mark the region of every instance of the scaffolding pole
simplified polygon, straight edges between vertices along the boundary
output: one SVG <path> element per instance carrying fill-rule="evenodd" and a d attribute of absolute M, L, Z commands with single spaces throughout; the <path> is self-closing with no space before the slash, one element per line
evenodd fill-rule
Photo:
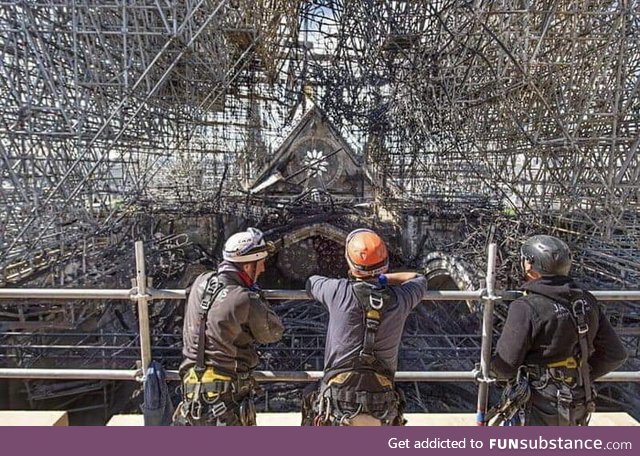
<path fill-rule="evenodd" d="M 142 372 L 145 373 L 151 361 L 152 354 L 151 349 L 150 330 L 148 306 L 147 282 L 143 243 L 142 241 L 135 241 L 136 277 L 137 292 L 135 296 L 138 306 L 138 314 L 140 337 L 141 364 Z"/>
<path fill-rule="evenodd" d="M 486 281 L 486 293 L 483 297 L 482 342 L 481 343 L 481 360 L 480 364 L 481 374 L 479 381 L 476 424 L 482 427 L 485 423 L 485 417 L 488 407 L 489 385 L 491 380 L 490 375 L 490 367 L 492 346 L 493 326 L 493 317 L 495 301 L 502 299 L 494 293 L 495 283 L 495 268 L 497 245 L 494 243 L 490 243 L 488 251 L 488 259 Z"/>

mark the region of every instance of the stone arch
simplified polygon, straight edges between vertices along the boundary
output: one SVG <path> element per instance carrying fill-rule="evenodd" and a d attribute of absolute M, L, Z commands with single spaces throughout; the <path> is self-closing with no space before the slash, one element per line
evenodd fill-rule
<path fill-rule="evenodd" d="M 424 257 L 421 262 L 421 267 L 425 276 L 430 284 L 434 282 L 446 284 L 446 288 L 439 289 L 452 289 L 451 285 L 455 286 L 458 290 L 476 290 L 479 279 L 477 272 L 472 268 L 468 266 L 458 259 L 442 252 L 431 252 Z M 467 306 L 471 312 L 477 311 L 477 303 L 474 301 L 467 301 Z"/>
<path fill-rule="evenodd" d="M 308 238 L 315 236 L 321 236 L 342 245 L 345 244 L 348 233 L 341 229 L 327 223 L 323 222 L 301 227 L 284 235 L 279 239 L 278 246 L 279 249 L 284 248 L 293 244 L 298 243 Z"/>
<path fill-rule="evenodd" d="M 344 258 L 343 249 L 348 233 L 326 222 L 321 222 L 295 228 L 284 234 L 275 242 L 277 251 L 272 264 L 288 282 L 281 285 L 286 288 L 290 285 L 300 286 L 309 275 L 316 274 L 335 276 L 346 275 L 347 266 Z"/>

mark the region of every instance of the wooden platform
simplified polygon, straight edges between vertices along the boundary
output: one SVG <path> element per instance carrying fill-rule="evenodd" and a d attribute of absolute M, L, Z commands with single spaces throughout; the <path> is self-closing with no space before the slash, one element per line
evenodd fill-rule
<path fill-rule="evenodd" d="M 440 414 L 415 414 L 409 413 L 404 415 L 408 421 L 408 426 L 476 426 L 476 420 L 475 414 L 460 413 Z M 599 412 L 593 414 L 590 422 L 590 426 L 640 426 L 640 424 L 628 414 L 623 412 L 617 412 L 613 413 L 607 412 Z"/>
<path fill-rule="evenodd" d="M 475 414 L 463 413 L 437 414 L 409 413 L 404 416 L 408 421 L 407 426 L 475 426 Z M 595 413 L 592 417 L 590 426 L 640 426 L 640 424 L 629 415 L 623 412 L 609 413 L 604 412 L 602 413 Z M 257 422 L 258 426 L 300 426 L 300 422 L 301 418 L 299 413 L 258 413 L 257 418 Z M 143 419 L 142 415 L 114 415 L 106 426 L 143 426 Z"/>
<path fill-rule="evenodd" d="M 136 414 L 120 414 L 112 416 L 110 420 L 105 424 L 108 426 L 144 426 L 143 416 Z"/>
<path fill-rule="evenodd" d="M 0 426 L 69 426 L 67 411 L 8 411 L 0 410 Z"/>

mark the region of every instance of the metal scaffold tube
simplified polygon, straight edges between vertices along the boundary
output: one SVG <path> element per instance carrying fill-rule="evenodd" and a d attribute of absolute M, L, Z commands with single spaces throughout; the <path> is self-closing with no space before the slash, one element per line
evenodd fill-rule
<path fill-rule="evenodd" d="M 615 2 L 479 2 L 239 0 L 156 1 L 2 0 L 0 6 L 0 239 L 0 374 L 31 373 L 23 378 L 105 378 L 103 368 L 121 380 L 142 380 L 153 358 L 173 370 L 180 361 L 187 289 L 155 289 L 151 286 L 183 288 L 220 259 L 220 248 L 233 230 L 256 225 L 277 248 L 261 280 L 275 288 L 302 285 L 311 273 L 337 277 L 346 271 L 341 250 L 349 229 L 371 226 L 384 238 L 397 266 L 421 268 L 431 289 L 407 321 L 400 348 L 403 369 L 476 369 L 471 372 L 399 372 L 398 381 L 475 381 L 479 386 L 465 384 L 482 424 L 490 401 L 492 347 L 508 315 L 508 304 L 523 293 L 499 288 L 518 286 L 521 241 L 535 234 L 550 233 L 562 237 L 573 254 L 574 276 L 594 290 L 629 355 L 628 370 L 637 370 L 640 357 L 640 221 L 638 194 L 640 127 L 640 0 Z M 326 311 L 305 290 L 262 290 L 286 326 L 284 336 L 260 354 L 270 371 L 256 372 L 261 382 L 316 380 L 323 365 L 323 343 L 327 336 Z M 440 395 L 427 402 L 431 410 L 445 410 L 453 402 L 474 408 L 467 395 L 440 383 Z M 640 397 L 625 386 L 598 399 L 637 412 Z M 613 372 L 605 381 L 640 381 L 640 372 Z"/>
<path fill-rule="evenodd" d="M 5 378 L 65 380 L 96 379 L 139 381 L 143 379 L 141 370 L 75 369 L 49 369 L 27 368 L 0 368 L 0 379 Z M 476 371 L 439 371 L 435 372 L 413 371 L 398 371 L 394 377 L 397 382 L 476 382 Z M 311 382 L 319 380 L 323 376 L 323 371 L 255 371 L 254 376 L 259 383 L 281 382 Z M 612 372 L 596 380 L 596 382 L 640 382 L 640 372 Z M 177 370 L 168 370 L 166 380 L 179 382 L 180 378 Z"/>
<path fill-rule="evenodd" d="M 0 378 L 11 379 L 11 378 L 24 379 L 77 380 L 92 380 L 96 379 L 109 380 L 139 380 L 140 371 L 134 370 L 100 369 L 56 369 L 34 368 L 2 368 L 0 371 Z"/>
<path fill-rule="evenodd" d="M 483 290 L 459 291 L 428 290 L 425 301 L 437 300 L 448 301 L 473 300 L 476 300 L 480 298 Z M 269 300 L 310 300 L 314 298 L 304 290 L 264 290 L 265 298 Z"/>
<path fill-rule="evenodd" d="M 486 293 L 483 297 L 482 340 L 481 347 L 481 376 L 478 391 L 477 414 L 477 425 L 484 425 L 486 412 L 488 407 L 488 402 L 490 375 L 490 368 L 492 344 L 493 326 L 493 316 L 495 301 L 502 299 L 494 293 L 495 284 L 495 267 L 497 244 L 491 243 L 488 250 L 488 259 L 486 281 Z"/>
<path fill-rule="evenodd" d="M 0 288 L 0 299 L 42 299 L 40 298 L 53 299 L 77 300 L 86 299 L 116 299 L 127 300 L 132 299 L 133 294 L 133 290 L 103 289 L 40 289 Z"/>
<path fill-rule="evenodd" d="M 141 366 L 144 373 L 151 362 L 152 353 L 151 355 L 150 327 L 149 323 L 148 302 L 149 295 L 147 293 L 146 272 L 143 243 L 142 241 L 136 241 L 135 246 L 136 270 L 136 276 L 137 292 L 136 297 L 138 305 L 138 315 L 140 336 Z"/>
<path fill-rule="evenodd" d="M 39 299 L 43 298 L 67 300 L 96 299 L 108 299 L 137 300 L 136 294 L 137 288 L 125 289 L 78 289 L 0 288 L 0 299 Z M 481 298 L 484 290 L 455 291 L 451 290 L 430 290 L 426 292 L 424 301 L 447 301 L 476 300 Z M 640 300 L 640 290 L 592 290 L 591 293 L 600 301 L 611 301 Z M 309 300 L 313 298 L 304 290 L 262 290 L 267 300 Z M 162 289 L 146 288 L 147 301 L 166 299 L 184 300 L 186 296 L 186 289 Z M 513 300 L 521 296 L 521 292 L 510 290 L 495 290 L 494 292 L 504 300 Z"/>

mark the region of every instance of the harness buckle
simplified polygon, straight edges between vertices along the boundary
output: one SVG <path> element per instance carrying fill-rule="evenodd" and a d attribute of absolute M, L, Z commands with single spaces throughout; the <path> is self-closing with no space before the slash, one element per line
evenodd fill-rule
<path fill-rule="evenodd" d="M 216 418 L 222 415 L 227 411 L 227 407 L 226 402 L 222 401 L 219 401 L 219 402 L 211 404 L 210 409 L 210 413 L 213 418 Z"/>
<path fill-rule="evenodd" d="M 582 315 L 586 315 L 586 309 L 585 311 L 586 303 L 583 299 L 578 299 L 574 301 L 573 300 L 572 307 L 573 313 L 575 316 Z"/>
<path fill-rule="evenodd" d="M 187 383 L 191 382 L 194 383 L 201 384 L 202 380 L 203 377 L 206 371 L 206 367 L 202 366 L 197 366 L 197 365 L 193 367 L 193 371 L 192 371 L 195 376 L 196 380 L 197 381 L 193 382 L 193 379 L 189 377 L 186 380 Z"/>
<path fill-rule="evenodd" d="M 217 297 L 220 291 L 225 287 L 223 283 L 221 283 L 217 277 L 213 275 L 207 282 L 200 304 L 200 314 L 207 314 L 211 306 Z"/>
<path fill-rule="evenodd" d="M 193 395 L 193 399 L 190 406 L 190 413 L 193 419 L 197 421 L 201 419 L 202 415 L 202 405 L 200 395 L 202 383 L 197 383 L 194 390 Z"/>
<path fill-rule="evenodd" d="M 375 356 L 369 353 L 365 353 L 363 348 L 359 353 L 360 359 L 363 364 L 368 365 L 372 365 L 376 360 Z"/>
<path fill-rule="evenodd" d="M 201 419 L 202 415 L 202 408 L 203 408 L 202 404 L 199 400 L 195 400 L 191 402 L 190 411 L 190 413 L 193 419 L 197 421 Z"/>
<path fill-rule="evenodd" d="M 561 383 L 565 384 L 571 388 L 575 386 L 577 379 L 573 376 L 568 374 L 566 368 L 561 368 L 551 367 L 548 371 L 550 378 Z"/>
<path fill-rule="evenodd" d="M 379 327 L 380 323 L 379 320 L 376 320 L 368 318 L 366 320 L 366 325 L 368 329 L 375 330 Z"/>
<path fill-rule="evenodd" d="M 583 299 L 578 299 L 572 302 L 572 312 L 577 321 L 577 328 L 580 335 L 587 333 L 589 328 L 587 323 L 585 321 L 586 312 L 586 308 L 587 302 Z"/>
<path fill-rule="evenodd" d="M 250 372 L 242 372 L 236 374 L 237 380 L 241 382 L 245 382 L 250 380 L 252 376 Z"/>
<path fill-rule="evenodd" d="M 379 310 L 383 307 L 384 301 L 382 297 L 383 296 L 374 296 L 372 292 L 369 298 L 369 303 L 372 309 Z"/>
<path fill-rule="evenodd" d="M 569 403 L 573 402 L 573 395 L 568 391 L 566 391 L 562 389 L 558 389 L 556 395 L 558 402 Z"/>

